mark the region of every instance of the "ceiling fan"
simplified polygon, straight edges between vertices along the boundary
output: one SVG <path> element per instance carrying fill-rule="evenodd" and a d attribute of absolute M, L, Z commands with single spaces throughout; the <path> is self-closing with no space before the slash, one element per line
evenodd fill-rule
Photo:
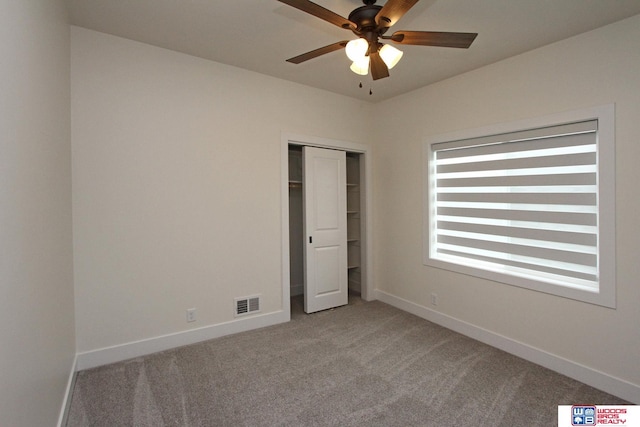
<path fill-rule="evenodd" d="M 345 48 L 347 55 L 353 62 L 351 70 L 362 75 L 366 75 L 370 69 L 373 80 L 389 77 L 389 71 L 400 59 L 402 52 L 390 45 L 381 43 L 380 40 L 388 40 L 396 44 L 448 47 L 459 48 L 468 48 L 476 37 L 477 33 L 413 31 L 399 30 L 389 36 L 385 35 L 388 29 L 416 4 L 419 0 L 388 0 L 383 6 L 375 5 L 376 0 L 363 0 L 364 5 L 353 10 L 349 15 L 347 19 L 323 7 L 308 0 L 277 0 L 344 29 L 350 30 L 359 38 L 351 41 L 346 40 L 331 44 L 291 58 L 286 60 L 291 63 L 298 64 L 331 52 Z"/>

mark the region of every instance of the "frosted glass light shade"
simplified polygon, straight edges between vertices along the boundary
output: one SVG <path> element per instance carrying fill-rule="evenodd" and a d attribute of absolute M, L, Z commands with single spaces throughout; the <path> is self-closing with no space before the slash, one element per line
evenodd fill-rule
<path fill-rule="evenodd" d="M 367 41 L 362 38 L 357 38 L 359 39 L 349 41 L 346 46 L 345 50 L 346 54 L 350 60 L 355 62 L 361 60 L 366 55 L 369 45 Z"/>
<path fill-rule="evenodd" d="M 388 69 L 392 69 L 399 61 L 403 55 L 403 52 L 396 48 L 390 45 L 386 44 L 381 48 L 379 52 L 380 56 L 386 65 Z"/>
<path fill-rule="evenodd" d="M 366 75 L 368 74 L 369 64 L 369 57 L 367 56 L 363 56 L 365 57 L 359 59 L 358 61 L 354 61 L 351 66 L 350 69 L 355 73 L 361 75 Z"/>

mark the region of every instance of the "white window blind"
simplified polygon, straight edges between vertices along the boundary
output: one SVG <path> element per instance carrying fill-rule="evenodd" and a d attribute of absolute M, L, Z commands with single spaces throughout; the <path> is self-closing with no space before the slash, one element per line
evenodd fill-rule
<path fill-rule="evenodd" d="M 599 238 L 597 119 L 573 123 L 460 140 L 431 144 L 430 187 L 431 211 L 430 258 L 438 260 L 540 281 L 598 292 L 599 279 Z"/>

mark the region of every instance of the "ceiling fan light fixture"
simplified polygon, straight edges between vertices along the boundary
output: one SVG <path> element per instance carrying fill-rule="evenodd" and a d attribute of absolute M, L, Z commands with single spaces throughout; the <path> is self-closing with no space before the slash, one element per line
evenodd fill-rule
<path fill-rule="evenodd" d="M 352 40 L 348 42 L 345 48 L 346 55 L 350 60 L 354 62 L 361 61 L 366 54 L 369 48 L 369 44 L 366 40 L 362 38 L 357 38 L 359 39 Z"/>
<path fill-rule="evenodd" d="M 368 74 L 369 64 L 369 58 L 368 56 L 364 56 L 358 60 L 353 62 L 350 68 L 354 73 L 361 75 L 366 75 Z"/>
<path fill-rule="evenodd" d="M 388 44 L 386 44 L 380 49 L 379 54 L 382 59 L 387 66 L 388 69 L 392 69 L 399 61 L 403 55 L 403 52 L 396 48 Z"/>

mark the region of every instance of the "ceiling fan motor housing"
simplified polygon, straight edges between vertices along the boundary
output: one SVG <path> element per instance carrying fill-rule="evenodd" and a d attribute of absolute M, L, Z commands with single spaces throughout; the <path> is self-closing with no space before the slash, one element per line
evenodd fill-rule
<path fill-rule="evenodd" d="M 365 0 L 366 5 L 355 9 L 349 15 L 348 19 L 357 25 L 356 29 L 349 27 L 354 34 L 367 40 L 369 43 L 371 51 L 377 51 L 379 48 L 378 38 L 389 29 L 385 26 L 379 26 L 376 22 L 376 17 L 383 6 L 372 5 L 375 1 L 366 2 Z"/>
<path fill-rule="evenodd" d="M 357 25 L 357 28 L 351 30 L 356 34 L 368 31 L 375 31 L 379 25 L 376 22 L 376 17 L 383 6 L 372 5 L 367 5 L 357 8 L 350 13 L 348 19 Z M 381 34 L 388 28 L 380 28 Z"/>

